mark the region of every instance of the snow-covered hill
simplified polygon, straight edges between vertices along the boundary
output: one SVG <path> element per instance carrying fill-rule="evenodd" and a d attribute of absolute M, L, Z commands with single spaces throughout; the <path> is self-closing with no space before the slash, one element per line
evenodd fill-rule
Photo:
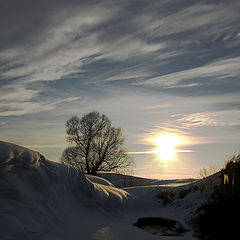
<path fill-rule="evenodd" d="M 160 236 L 149 233 L 149 225 L 146 232 L 137 227 L 141 221 L 149 221 L 148 216 L 163 222 L 164 226 L 156 231 L 161 235 L 166 235 L 166 224 L 175 223 L 175 233 L 184 228 L 186 231 L 174 237 L 174 239 L 194 239 L 192 230 L 187 224 L 200 204 L 206 200 L 207 192 L 212 190 L 203 191 L 207 184 L 203 182 L 195 183 L 178 187 L 164 187 L 159 185 L 143 186 L 138 186 L 121 189 L 114 187 L 112 183 L 100 177 L 86 176 L 73 168 L 47 160 L 44 156 L 34 151 L 10 143 L 0 142 L 0 240 L 29 240 L 50 240 L 109 239 L 137 239 L 141 240 L 154 239 L 172 239 L 172 236 Z M 170 204 L 164 206 L 164 193 L 173 191 L 174 198 Z"/>
<path fill-rule="evenodd" d="M 93 212 L 95 217 L 99 215 L 112 215 L 117 213 L 124 205 L 128 198 L 128 193 L 123 190 L 109 186 L 91 182 L 85 175 L 70 167 L 49 161 L 45 157 L 38 153 L 30 150 L 10 143 L 0 142 L 0 239 L 70 239 L 68 234 L 75 236 L 81 227 L 81 235 L 87 238 L 88 234 L 92 234 L 91 226 L 95 227 L 92 223 L 92 218 L 88 216 Z M 101 225 L 100 221 L 97 225 Z M 67 234 L 66 228 L 69 232 Z"/>
<path fill-rule="evenodd" d="M 101 173 L 97 176 L 99 176 L 107 180 L 113 184 L 114 184 L 115 187 L 121 188 L 137 186 L 162 185 L 176 186 L 179 185 L 187 184 L 195 181 L 196 180 L 191 178 L 187 179 L 182 179 L 168 180 L 150 179 L 139 177 L 134 176 L 126 175 L 111 173 Z"/>

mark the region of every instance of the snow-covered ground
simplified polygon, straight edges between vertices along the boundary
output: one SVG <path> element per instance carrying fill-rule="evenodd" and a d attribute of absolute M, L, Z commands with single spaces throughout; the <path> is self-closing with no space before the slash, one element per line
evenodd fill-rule
<path fill-rule="evenodd" d="M 102 178 L 85 175 L 70 167 L 50 161 L 40 154 L 30 150 L 10 143 L 0 142 L 0 240 L 7 240 L 29 240 L 55 240 L 104 239 L 108 240 L 131 239 L 147 240 L 156 239 L 194 239 L 192 228 L 187 224 L 198 208 L 206 199 L 216 181 L 212 179 L 212 185 L 202 181 L 176 187 L 169 187 L 158 185 L 128 187 L 123 189 L 115 188 L 112 183 Z M 176 220 L 189 231 L 180 236 L 164 236 L 154 235 L 133 225 L 138 219 L 145 217 L 161 217 Z M 167 190 L 175 193 L 174 201 L 164 207 L 162 200 L 156 197 L 159 193 Z M 181 199 L 182 189 L 194 189 Z"/>
<path fill-rule="evenodd" d="M 118 174 L 112 173 L 100 173 L 99 176 L 111 182 L 116 187 L 120 188 L 138 186 L 146 186 L 153 185 L 172 186 L 177 186 L 190 183 L 194 181 L 195 179 L 190 178 L 188 179 L 181 179 L 169 180 L 149 179 L 140 177 L 125 175 Z"/>

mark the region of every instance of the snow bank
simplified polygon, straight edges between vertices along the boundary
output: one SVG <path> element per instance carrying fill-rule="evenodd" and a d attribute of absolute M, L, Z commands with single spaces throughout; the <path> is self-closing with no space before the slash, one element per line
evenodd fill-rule
<path fill-rule="evenodd" d="M 109 184 L 101 185 L 105 181 L 98 179 L 100 183 L 94 183 L 82 173 L 73 168 L 47 160 L 44 156 L 39 153 L 20 146 L 0 141 L 0 239 L 62 239 L 66 231 L 66 227 L 71 229 L 72 234 L 77 221 L 82 221 L 81 225 L 84 229 L 85 225 L 89 227 L 89 215 L 94 215 L 94 220 L 98 214 L 113 215 L 119 212 L 127 201 L 129 195 L 124 190 L 118 189 Z M 81 236 L 85 236 L 88 231 L 86 230 Z"/>

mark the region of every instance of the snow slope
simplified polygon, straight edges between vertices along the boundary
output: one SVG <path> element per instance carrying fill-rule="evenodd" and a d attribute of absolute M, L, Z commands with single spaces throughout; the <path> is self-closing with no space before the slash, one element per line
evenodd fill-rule
<path fill-rule="evenodd" d="M 115 214 L 121 209 L 128 199 L 128 193 L 123 190 L 109 186 L 91 182 L 84 174 L 77 171 L 73 168 L 49 161 L 45 157 L 38 153 L 30 150 L 10 143 L 0 142 L 0 224 L 1 228 L 0 233 L 0 239 L 69 239 L 66 235 L 66 229 L 70 228 L 70 236 L 79 231 L 79 226 L 81 226 L 81 235 L 87 239 L 88 234 L 93 234 L 89 227 L 101 215 L 105 216 Z M 94 214 L 94 221 L 88 216 Z M 102 225 L 101 220 L 95 226 Z M 71 229 L 77 227 L 74 231 Z"/>
<path fill-rule="evenodd" d="M 104 239 L 109 240 L 118 239 L 137 239 L 141 240 L 162 239 L 166 240 L 173 238 L 170 236 L 163 236 L 153 235 L 134 226 L 132 224 L 137 222 L 138 218 L 147 217 L 161 217 L 175 219 L 190 230 L 183 236 L 174 237 L 174 239 L 194 239 L 192 230 L 188 225 L 188 221 L 201 202 L 205 202 L 206 194 L 200 191 L 195 191 L 191 193 L 184 199 L 180 199 L 178 195 L 183 187 L 171 188 L 159 186 L 139 186 L 122 189 L 115 188 L 110 182 L 100 177 L 86 176 L 73 168 L 47 160 L 44 156 L 34 151 L 12 144 L 4 142 L 0 142 L 0 240 L 20 240 L 24 239 L 39 240 L 62 240 L 89 239 L 96 240 Z M 170 189 L 176 193 L 176 198 L 173 203 L 167 206 L 163 206 L 162 201 L 156 198 L 157 193 Z M 184 188 L 188 188 L 187 184 Z"/>
<path fill-rule="evenodd" d="M 119 188 L 141 186 L 157 185 L 174 186 L 191 183 L 192 182 L 196 180 L 194 179 L 182 179 L 168 180 L 150 179 L 139 177 L 126 175 L 111 173 L 100 173 L 98 176 L 107 180 Z"/>

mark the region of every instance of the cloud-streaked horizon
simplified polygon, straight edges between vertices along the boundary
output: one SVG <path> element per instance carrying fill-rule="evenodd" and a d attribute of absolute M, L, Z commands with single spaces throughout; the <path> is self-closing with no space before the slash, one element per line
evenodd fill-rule
<path fill-rule="evenodd" d="M 122 127 L 127 138 L 129 151 L 148 151 L 148 149 L 137 149 L 138 136 L 154 131 L 178 131 L 185 134 L 208 138 L 213 134 L 216 143 L 223 131 L 231 138 L 234 131 L 233 143 L 237 145 L 236 134 L 239 130 L 240 102 L 240 72 L 239 68 L 240 56 L 240 2 L 233 0 L 228 1 L 200 0 L 193 2 L 184 0 L 144 1 L 120 1 L 108 0 L 100 1 L 55 0 L 36 2 L 28 0 L 20 1 L 1 1 L 0 8 L 0 129 L 3 139 L 29 143 L 37 147 L 40 142 L 24 136 L 24 132 L 29 132 L 26 123 L 36 122 L 36 128 L 43 129 L 44 121 L 56 122 L 55 130 L 50 134 L 57 133 L 62 126 L 63 135 L 65 121 L 74 114 L 81 115 L 92 110 L 99 110 L 109 115 L 113 122 Z M 18 127 L 24 128 L 22 133 L 18 128 L 15 140 L 13 131 Z M 60 153 L 52 151 L 51 155 L 56 160 Z M 233 151 L 236 147 L 226 147 L 225 151 Z M 61 137 L 60 145 L 64 145 L 64 137 Z M 48 146 L 55 146 L 53 138 Z M 208 137 L 205 128 L 210 128 Z M 49 144 L 40 143 L 44 146 Z"/>

